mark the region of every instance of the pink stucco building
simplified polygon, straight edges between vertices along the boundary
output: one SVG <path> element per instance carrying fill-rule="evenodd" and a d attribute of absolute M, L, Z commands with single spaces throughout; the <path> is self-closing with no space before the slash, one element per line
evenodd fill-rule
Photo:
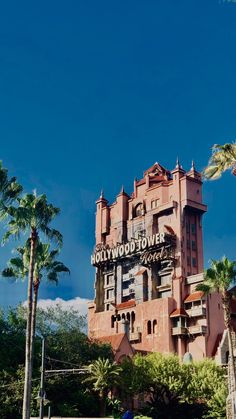
<path fill-rule="evenodd" d="M 95 300 L 89 304 L 89 337 L 108 341 L 114 340 L 114 335 L 127 334 L 129 346 L 126 341 L 127 352 L 143 351 L 145 353 L 150 351 L 171 352 L 177 353 L 181 357 L 187 352 L 191 353 L 194 359 L 201 359 L 206 356 L 214 356 L 219 342 L 219 337 L 224 331 L 223 314 L 218 293 L 206 296 L 201 292 L 195 291 L 196 286 L 203 278 L 203 254 L 202 217 L 207 208 L 202 201 L 202 185 L 201 176 L 193 165 L 187 173 L 178 162 L 172 171 L 167 170 L 157 163 L 145 171 L 142 179 L 134 181 L 134 191 L 130 196 L 122 189 L 111 206 L 102 194 L 96 203 L 96 246 L 90 262 L 96 267 L 95 290 Z M 115 357 L 119 360 L 119 354 Z"/>

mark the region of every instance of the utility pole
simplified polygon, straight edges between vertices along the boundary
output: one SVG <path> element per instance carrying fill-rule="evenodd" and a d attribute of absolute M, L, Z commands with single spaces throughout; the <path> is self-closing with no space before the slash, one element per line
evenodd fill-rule
<path fill-rule="evenodd" d="M 45 391 L 44 387 L 45 375 L 45 340 L 43 337 L 42 342 L 42 351 L 41 370 L 41 375 L 40 390 L 39 394 L 40 398 L 40 409 L 39 418 L 42 419 L 44 418 L 44 407 Z"/>

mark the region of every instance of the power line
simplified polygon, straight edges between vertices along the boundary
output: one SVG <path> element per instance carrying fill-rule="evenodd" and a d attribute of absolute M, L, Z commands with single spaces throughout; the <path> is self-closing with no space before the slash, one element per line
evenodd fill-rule
<path fill-rule="evenodd" d="M 58 362 L 64 364 L 70 365 L 75 367 L 79 368 L 81 367 L 77 364 L 72 363 L 67 361 L 64 361 L 56 359 L 46 356 L 46 359 L 50 361 Z"/>
<path fill-rule="evenodd" d="M 74 369 L 69 369 L 53 370 L 45 370 L 45 374 L 53 375 L 54 374 L 58 375 L 69 374 L 83 374 L 85 373 L 85 369 L 77 368 L 72 368 Z"/>
<path fill-rule="evenodd" d="M 24 383 L 24 380 L 19 380 L 21 381 L 14 381 L 14 383 L 7 384 L 5 385 L 1 385 L 0 388 L 4 388 L 9 387 L 17 383 L 17 384 Z M 39 378 L 34 378 L 36 379 L 32 379 L 32 381 L 38 381 L 41 379 Z"/>

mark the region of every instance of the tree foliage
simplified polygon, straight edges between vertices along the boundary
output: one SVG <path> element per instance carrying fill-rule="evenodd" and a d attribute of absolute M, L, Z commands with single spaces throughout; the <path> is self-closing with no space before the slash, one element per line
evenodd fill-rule
<path fill-rule="evenodd" d="M 144 394 L 146 401 L 143 405 L 143 411 L 153 418 L 188 418 L 213 417 L 225 418 L 226 386 L 226 382 L 224 372 L 213 360 L 208 359 L 198 362 L 194 362 L 186 364 L 182 363 L 176 355 L 165 355 L 158 353 L 152 353 L 146 356 L 136 355 L 131 362 L 133 363 L 132 369 L 134 373 L 133 377 L 127 372 L 125 383 L 126 388 L 131 389 L 130 394 L 143 397 Z M 127 362 L 125 361 L 123 368 L 125 369 Z"/>
<path fill-rule="evenodd" d="M 111 362 L 109 359 L 101 358 L 100 357 L 96 360 L 95 360 L 85 367 L 86 378 L 84 379 L 84 383 L 92 384 L 92 389 L 99 394 L 100 408 L 100 415 L 102 418 L 105 414 L 105 399 L 110 389 L 110 392 L 117 383 L 118 383 L 119 379 L 119 375 L 121 371 L 121 367 L 114 362 Z"/>
<path fill-rule="evenodd" d="M 203 176 L 207 179 L 211 179 L 214 180 L 219 178 L 222 174 L 224 172 L 231 169 L 233 174 L 236 175 L 236 143 L 227 143 L 223 145 L 215 144 L 212 149 L 212 155 L 208 163 L 208 165 L 203 172 Z"/>
<path fill-rule="evenodd" d="M 100 357 L 104 357 L 113 360 L 113 354 L 110 345 L 100 345 L 90 341 L 83 331 L 85 324 L 85 317 L 80 315 L 78 311 L 69 309 L 63 312 L 62 307 L 58 306 L 44 311 L 40 308 L 38 316 L 39 323 L 47 318 L 48 313 L 50 313 L 50 319 L 44 332 L 46 332 L 46 369 L 64 369 L 81 368 L 84 364 L 88 364 Z M 6 419 L 20 419 L 22 415 L 22 400 L 24 372 L 23 366 L 24 362 L 25 328 L 25 308 L 21 306 L 17 309 L 9 310 L 7 314 L 0 313 L 0 417 Z M 53 415 L 77 417 L 89 415 L 95 417 L 98 413 L 98 398 L 96 394 L 91 394 L 83 382 L 83 376 L 76 374 L 57 375 L 46 375 L 46 381 L 45 385 L 47 397 L 50 401 Z M 31 406 L 32 414 L 38 415 L 38 408 L 36 397 L 39 389 L 41 356 L 41 339 L 36 336 L 34 363 L 32 382 L 32 395 Z M 37 331 L 41 330 L 39 325 Z"/>

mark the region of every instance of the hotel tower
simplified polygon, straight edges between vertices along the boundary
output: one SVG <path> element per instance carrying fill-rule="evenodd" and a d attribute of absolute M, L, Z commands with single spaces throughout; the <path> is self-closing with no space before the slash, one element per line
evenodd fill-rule
<path fill-rule="evenodd" d="M 203 245 L 202 218 L 207 209 L 202 200 L 202 185 L 201 176 L 194 166 L 187 172 L 177 163 L 173 171 L 169 171 L 157 163 L 145 171 L 142 179 L 134 181 L 134 190 L 130 196 L 122 188 L 114 203 L 110 205 L 102 193 L 96 204 L 96 242 L 94 252 L 91 257 L 91 263 L 96 268 L 95 283 L 95 300 L 89 304 L 89 337 L 111 343 L 115 351 L 117 360 L 129 353 L 157 351 L 164 353 L 176 353 L 182 358 L 186 352 L 191 353 L 194 359 L 201 359 L 206 356 L 214 356 L 224 328 L 223 315 L 219 294 L 205 295 L 201 292 L 195 290 L 197 284 L 203 280 Z"/>

